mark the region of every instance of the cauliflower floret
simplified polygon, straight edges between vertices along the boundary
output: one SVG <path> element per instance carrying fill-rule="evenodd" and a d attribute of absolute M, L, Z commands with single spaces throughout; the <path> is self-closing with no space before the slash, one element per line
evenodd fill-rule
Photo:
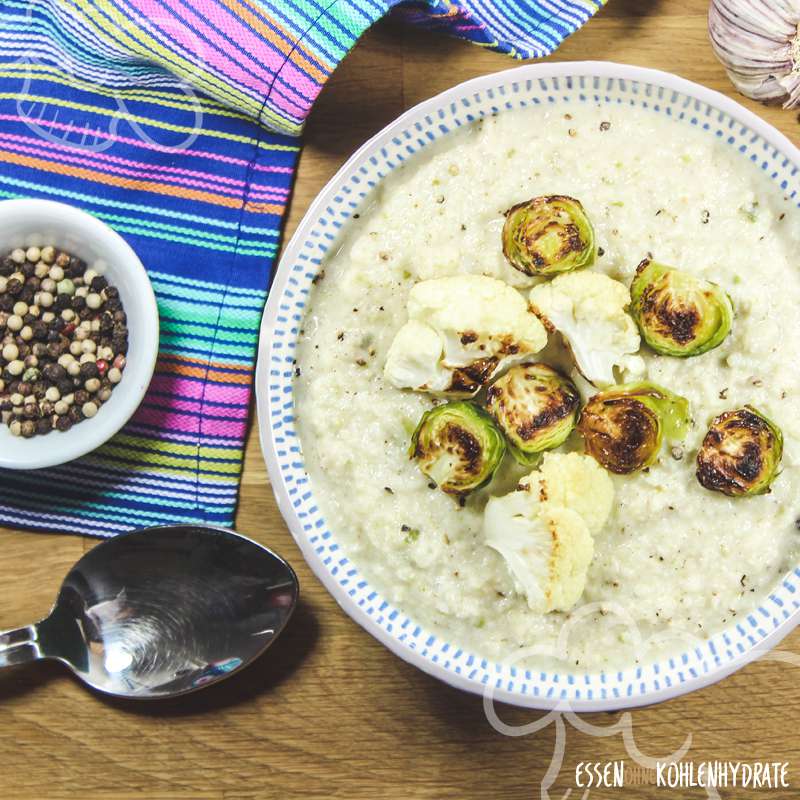
<path fill-rule="evenodd" d="M 389 382 L 398 388 L 410 388 L 440 394 L 465 397 L 472 396 L 499 371 L 510 365 L 524 360 L 544 347 L 547 340 L 546 330 L 538 318 L 530 312 L 524 299 L 517 291 L 500 281 L 485 276 L 461 275 L 420 282 L 411 289 L 408 304 L 409 320 L 397 334 L 388 352 L 384 373 Z"/>
<path fill-rule="evenodd" d="M 504 497 L 491 499 L 486 508 L 484 522 L 486 542 L 503 556 L 514 580 L 516 591 L 525 595 L 530 609 L 540 613 L 570 609 L 579 599 L 584 589 L 587 570 L 593 556 L 593 539 L 585 522 L 577 512 L 546 503 L 530 502 L 531 493 L 518 490 Z"/>
<path fill-rule="evenodd" d="M 535 286 L 530 293 L 530 301 L 536 312 L 553 328 L 559 331 L 567 341 L 579 370 L 590 382 L 600 387 L 615 384 L 614 367 L 626 368 L 638 373 L 641 369 L 640 360 L 633 356 L 640 348 L 640 337 L 636 324 L 625 310 L 630 305 L 630 293 L 626 286 L 600 273 L 582 271 L 560 275 L 550 282 Z"/>
<path fill-rule="evenodd" d="M 593 534 L 601 530 L 610 513 L 613 501 L 613 485 L 607 473 L 588 456 L 576 454 L 546 454 L 541 467 L 522 480 L 516 490 L 507 495 L 490 499 L 485 509 L 484 534 L 486 543 L 504 557 L 517 591 L 525 595 L 530 609 L 541 613 L 570 610 L 582 595 L 594 550 Z"/>
<path fill-rule="evenodd" d="M 595 459 L 590 456 L 574 453 L 567 454 L 547 452 L 539 468 L 521 481 L 521 485 L 533 485 L 534 491 L 538 491 L 540 501 L 568 508 L 580 514 L 592 534 L 597 534 L 603 527 L 611 512 L 614 496 L 613 482 L 607 471 L 601 467 Z"/>

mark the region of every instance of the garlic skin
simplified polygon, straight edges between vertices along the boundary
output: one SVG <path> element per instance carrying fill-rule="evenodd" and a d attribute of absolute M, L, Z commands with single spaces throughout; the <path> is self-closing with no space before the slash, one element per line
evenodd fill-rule
<path fill-rule="evenodd" d="M 766 102 L 783 101 L 785 109 L 800 107 L 800 42 L 798 38 L 800 21 L 800 0 L 712 0 L 709 11 L 709 33 L 715 53 L 726 69 L 731 80 L 739 91 L 747 97 Z"/>

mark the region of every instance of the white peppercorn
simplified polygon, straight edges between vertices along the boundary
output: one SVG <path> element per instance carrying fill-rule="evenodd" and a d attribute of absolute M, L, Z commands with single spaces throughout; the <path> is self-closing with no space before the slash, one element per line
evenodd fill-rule
<path fill-rule="evenodd" d="M 16 332 L 20 330 L 23 326 L 23 321 L 21 317 L 17 315 L 11 315 L 8 319 L 6 324 L 9 330 Z"/>
<path fill-rule="evenodd" d="M 9 362 L 14 360 L 18 358 L 19 352 L 18 348 L 16 344 L 11 342 L 3 346 L 2 352 L 2 356 L 5 361 Z"/>
<path fill-rule="evenodd" d="M 34 264 L 40 260 L 41 253 L 40 248 L 35 246 L 30 246 L 27 250 L 25 254 L 25 258 L 30 262 Z"/>
<path fill-rule="evenodd" d="M 107 377 L 111 384 L 117 384 L 121 381 L 122 375 L 121 370 L 115 367 L 108 370 Z"/>
<path fill-rule="evenodd" d="M 55 386 L 51 386 L 45 391 L 45 396 L 47 400 L 54 403 L 59 400 L 60 400 L 61 396 L 59 389 Z"/>
<path fill-rule="evenodd" d="M 83 414 L 86 418 L 92 418 L 98 413 L 98 406 L 94 402 L 90 401 L 85 403 L 84 403 L 81 410 Z"/>
<path fill-rule="evenodd" d="M 25 250 L 18 248 L 13 250 L 10 256 L 13 261 L 18 264 L 22 264 L 25 262 L 26 258 Z"/>

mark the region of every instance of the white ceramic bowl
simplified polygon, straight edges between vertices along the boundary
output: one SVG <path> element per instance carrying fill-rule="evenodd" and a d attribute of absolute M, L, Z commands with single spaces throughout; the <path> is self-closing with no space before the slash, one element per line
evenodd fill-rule
<path fill-rule="evenodd" d="M 12 436 L 7 426 L 0 424 L 0 467 L 15 469 L 34 469 L 48 467 L 73 460 L 97 448 L 122 428 L 139 406 L 152 377 L 158 352 L 159 320 L 155 296 L 143 265 L 126 241 L 97 218 L 67 204 L 35 199 L 0 201 L 0 253 L 6 254 L 13 248 L 52 244 L 82 259 L 102 273 L 118 289 L 128 319 L 129 349 L 122 380 L 94 418 L 84 421 L 65 432 L 56 431 L 29 439 Z"/>
<path fill-rule="evenodd" d="M 728 97 L 667 73 L 603 61 L 531 65 L 468 81 L 408 111 L 365 144 L 347 161 L 314 201 L 282 256 L 270 293 L 262 325 L 257 380 L 258 407 L 262 447 L 278 505 L 307 562 L 344 610 L 357 622 L 400 657 L 453 686 L 477 693 L 491 691 L 496 700 L 527 707 L 542 708 L 567 707 L 576 711 L 611 710 L 661 701 L 717 681 L 772 647 L 800 621 L 800 567 L 780 579 L 759 607 L 705 642 L 661 660 L 618 671 L 532 670 L 506 663 L 493 663 L 427 630 L 385 600 L 360 572 L 320 512 L 305 470 L 294 421 L 292 395 L 296 340 L 313 280 L 328 249 L 337 246 L 337 234 L 381 179 L 400 163 L 454 129 L 480 117 L 535 104 L 568 109 L 583 102 L 642 107 L 706 131 L 766 172 L 779 190 L 797 202 L 800 197 L 800 151 L 772 127 Z"/>

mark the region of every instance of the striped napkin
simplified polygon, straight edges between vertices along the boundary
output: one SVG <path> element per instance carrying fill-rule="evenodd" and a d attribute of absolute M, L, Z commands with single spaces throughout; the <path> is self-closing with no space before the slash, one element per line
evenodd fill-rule
<path fill-rule="evenodd" d="M 119 435 L 90 455 L 61 467 L 34 472 L 0 471 L 0 522 L 15 526 L 106 536 L 140 526 L 181 522 L 232 524 L 239 484 L 259 323 L 299 151 L 303 122 L 328 76 L 365 30 L 392 9 L 412 23 L 443 30 L 521 59 L 546 55 L 597 11 L 606 0 L 443 0 L 399 5 L 393 0 L 67 0 L 0 0 L 0 198 L 43 197 L 77 205 L 103 220 L 126 238 L 146 266 L 157 296 L 161 320 L 160 354 L 153 383 L 139 411 Z"/>

